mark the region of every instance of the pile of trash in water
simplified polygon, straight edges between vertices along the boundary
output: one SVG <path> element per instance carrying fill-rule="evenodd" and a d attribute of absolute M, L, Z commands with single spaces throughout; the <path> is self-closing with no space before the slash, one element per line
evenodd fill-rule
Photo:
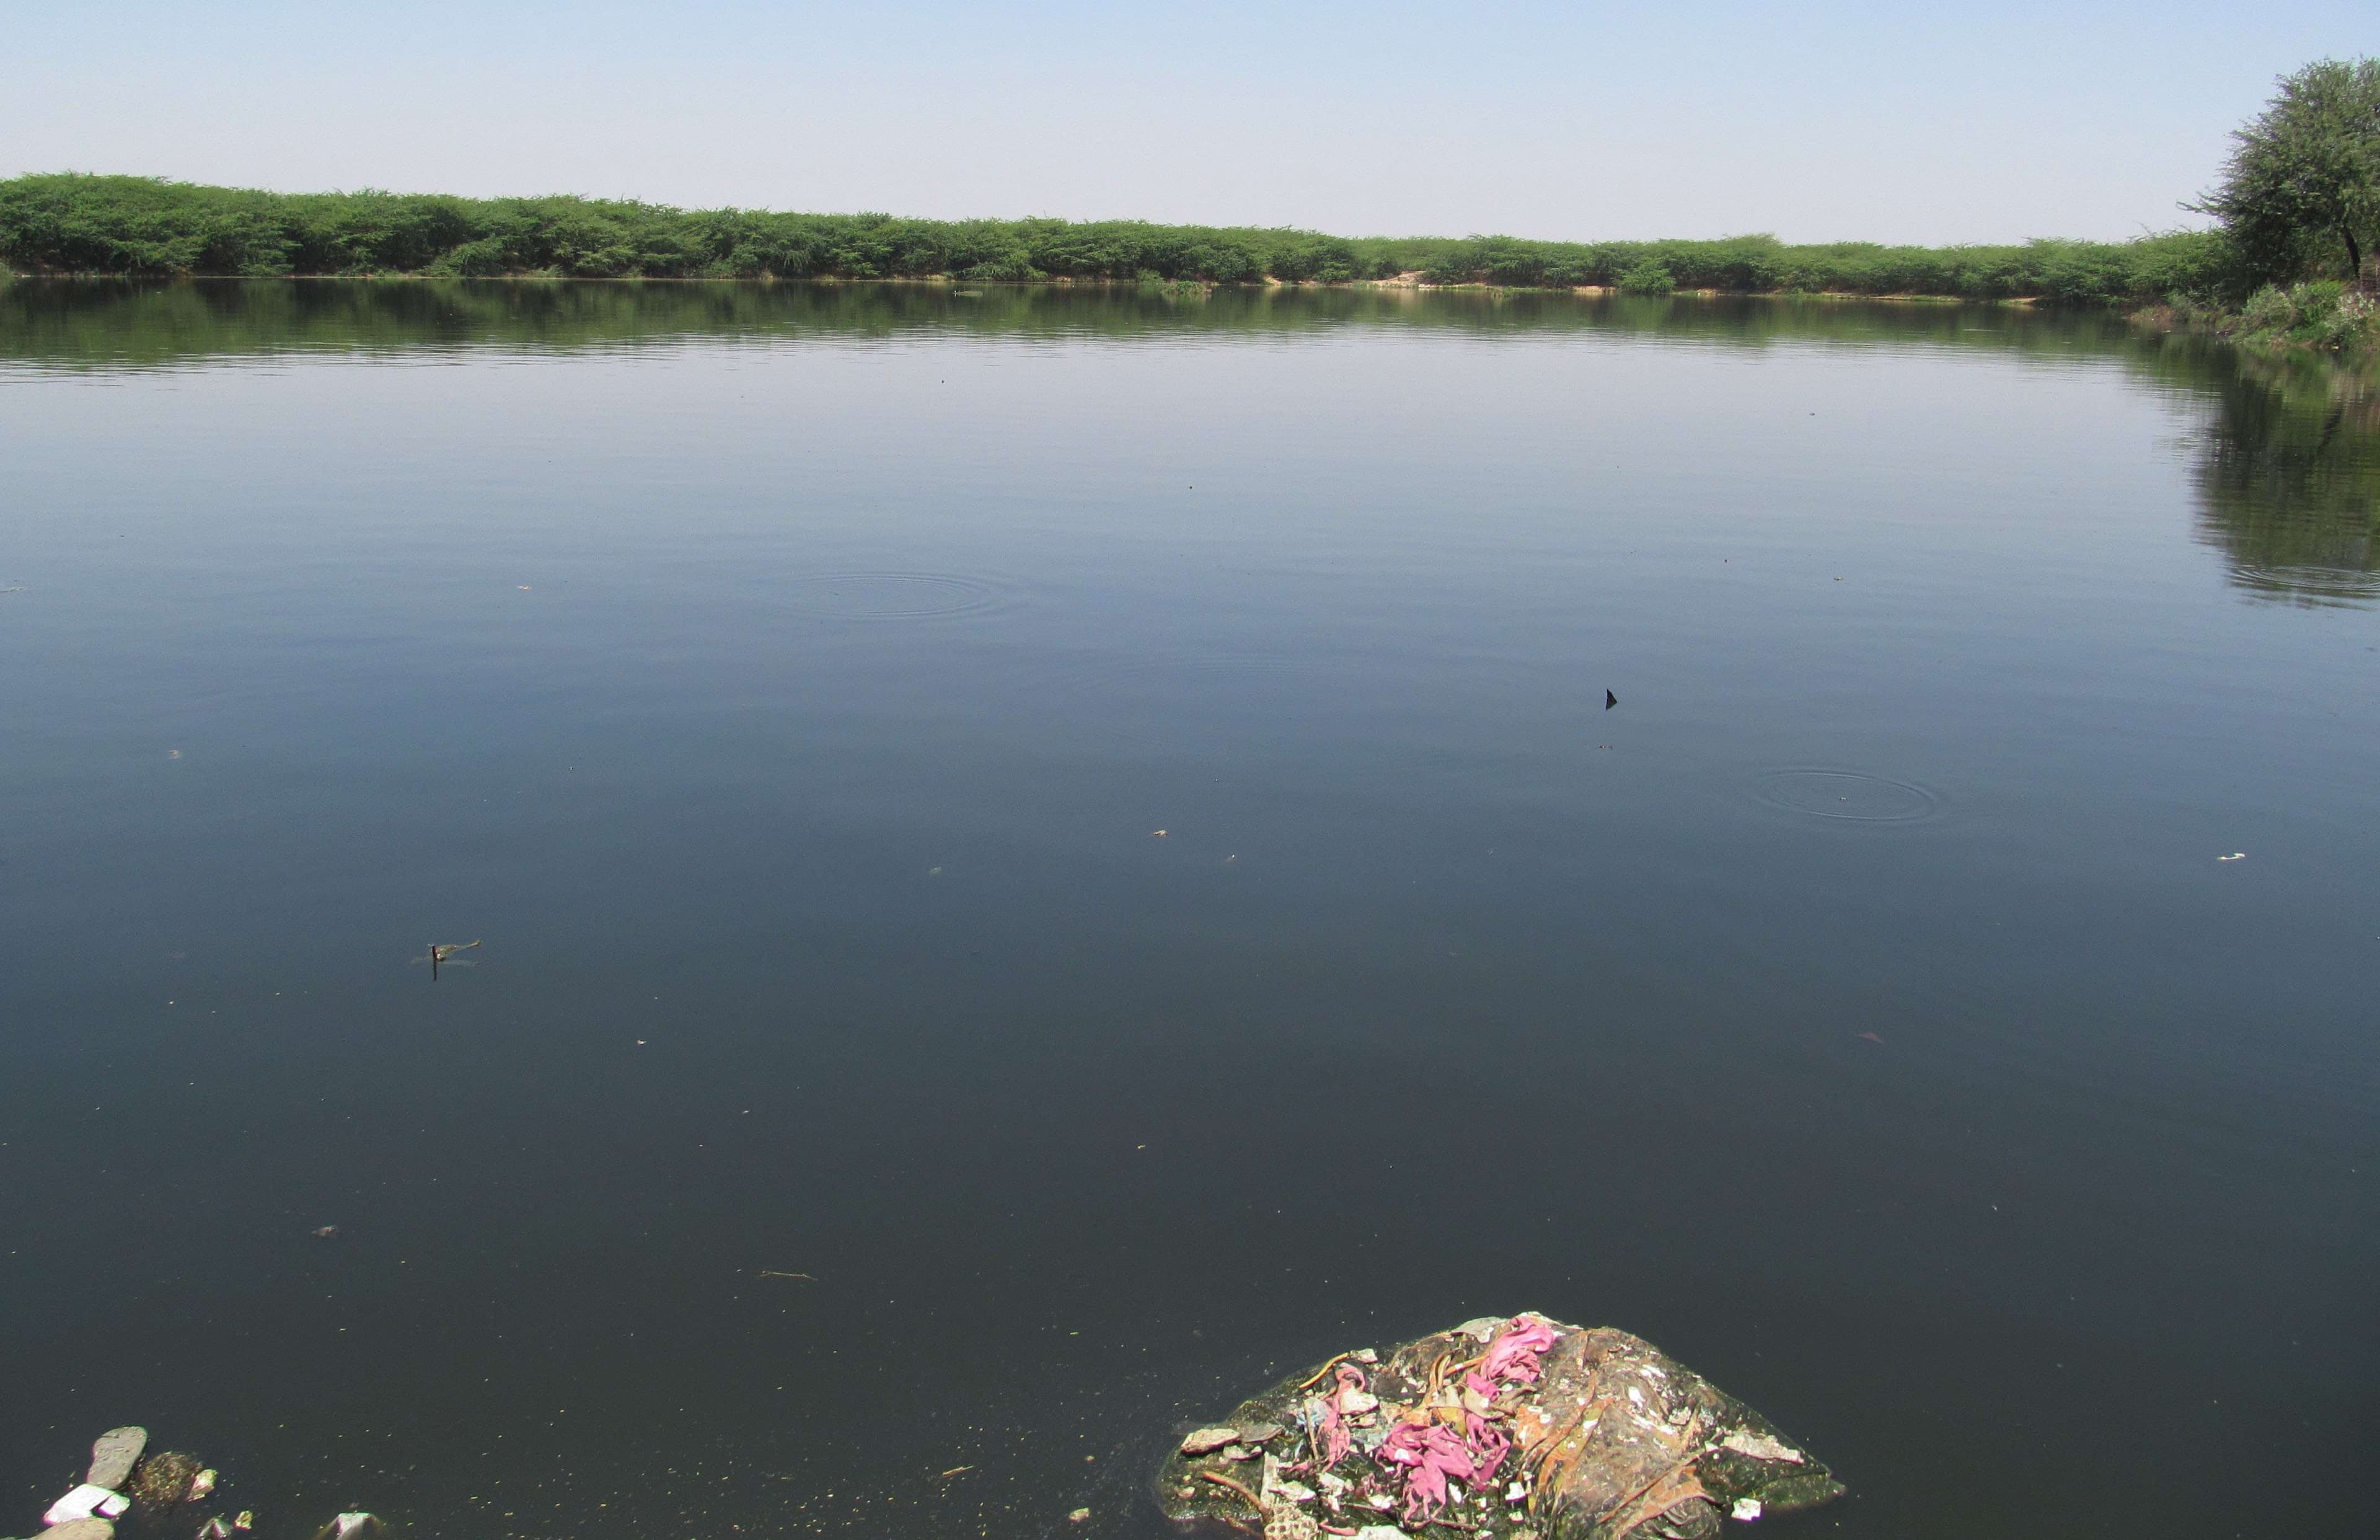
<path fill-rule="evenodd" d="M 1490 1540 L 1708 1540 L 1727 1518 L 1748 1520 L 1829 1502 L 1846 1488 L 1758 1414 L 1638 1338 L 1612 1328 L 1578 1328 L 1530 1314 L 1484 1318 L 1408 1343 L 1384 1357 L 1370 1348 L 1343 1353 L 1245 1402 L 1222 1422 L 1190 1432 L 1159 1473 L 1159 1499 L 1172 1519 L 1215 1521 L 1275 1540 L 1318 1540 L 1321 1534 L 1397 1540 L 1431 1531 Z"/>
<path fill-rule="evenodd" d="M 225 1513 L 214 1498 L 221 1478 L 197 1456 L 178 1451 L 148 1451 L 148 1430 L 134 1425 L 109 1430 L 95 1442 L 85 1480 L 60 1498 L 44 1512 L 38 1540 L 112 1540 L 119 1520 L 140 1534 L 173 1536 L 175 1540 L 229 1540 L 252 1533 L 257 1522 L 252 1510 Z M 313 1540 L 383 1540 L 391 1532 L 378 1517 L 368 1512 L 342 1512 L 317 1531 Z"/>

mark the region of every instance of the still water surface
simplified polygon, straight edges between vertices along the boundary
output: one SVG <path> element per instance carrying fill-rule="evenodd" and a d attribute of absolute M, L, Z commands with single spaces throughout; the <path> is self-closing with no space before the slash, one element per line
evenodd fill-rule
<path fill-rule="evenodd" d="M 1168 1437 L 1298 1363 L 1522 1307 L 1638 1331 L 1752 1402 L 1840 1470 L 1854 1496 L 1783 1533 L 1950 1537 L 2373 1534 L 2380 1366 L 2379 397 L 2354 380 L 2057 317 L 1980 309 L 739 286 L 17 284 L 0 308 L 0 1533 L 29 1530 L 103 1427 L 132 1421 L 218 1463 L 274 1538 L 365 1505 L 439 1536 L 1162 1535 L 1146 1480 Z M 410 957 L 484 937 L 435 980 Z"/>

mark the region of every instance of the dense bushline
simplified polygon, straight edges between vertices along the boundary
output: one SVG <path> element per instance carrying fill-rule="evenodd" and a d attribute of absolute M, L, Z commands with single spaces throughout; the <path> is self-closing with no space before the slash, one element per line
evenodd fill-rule
<path fill-rule="evenodd" d="M 1849 243 L 1793 247 L 1764 235 L 1709 240 L 1551 242 L 1497 236 L 1346 239 L 1305 231 L 1044 219 L 948 221 L 740 210 L 686 211 L 653 204 L 564 197 L 483 200 L 379 192 L 281 194 L 122 176 L 56 174 L 0 180 L 0 263 L 18 273 L 241 276 L 390 274 L 692 278 L 951 278 L 970 283 L 1067 279 L 1215 283 L 1343 283 L 1419 273 L 1427 283 L 1536 287 L 1602 285 L 1654 294 L 1674 289 L 1897 294 L 2097 304 L 2221 294 L 2230 267 L 2219 236 L 2183 232 L 2116 244 L 2038 239 L 2022 245 L 1928 248 Z"/>
<path fill-rule="evenodd" d="M 2380 348 L 2380 301 L 2363 288 L 2333 280 L 2262 287 L 2237 308 L 2178 298 L 2149 312 L 2145 318 L 2173 326 L 2204 331 L 2264 348 L 2299 348 L 2347 353 L 2368 353 Z"/>

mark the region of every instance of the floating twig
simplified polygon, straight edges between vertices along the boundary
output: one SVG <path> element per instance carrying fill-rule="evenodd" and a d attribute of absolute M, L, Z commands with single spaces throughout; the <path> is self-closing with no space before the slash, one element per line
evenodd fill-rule
<path fill-rule="evenodd" d="M 1200 1478 L 1232 1490 L 1242 1496 L 1261 1514 L 1266 1513 L 1265 1505 L 1246 1485 L 1232 1478 L 1216 1472 L 1202 1470 L 1196 1473 Z"/>
<path fill-rule="evenodd" d="M 1337 1364 L 1353 1357 L 1353 1352 L 1345 1352 L 1335 1356 L 1324 1364 L 1314 1375 L 1294 1388 L 1301 1390 L 1310 1388 L 1330 1374 Z"/>
<path fill-rule="evenodd" d="M 769 1269 L 757 1269 L 757 1276 L 808 1281 L 818 1281 L 816 1278 L 806 1273 L 783 1271 Z M 969 1469 L 972 1467 L 961 1467 L 961 1469 Z"/>

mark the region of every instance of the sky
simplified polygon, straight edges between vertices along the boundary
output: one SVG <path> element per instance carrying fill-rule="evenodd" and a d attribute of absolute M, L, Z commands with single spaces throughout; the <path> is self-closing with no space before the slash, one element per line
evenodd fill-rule
<path fill-rule="evenodd" d="M 678 3 L 262 3 L 120 0 L 103 8 L 0 0 L 9 89 L 0 94 L 0 176 L 69 168 L 290 190 L 372 188 L 485 195 L 572 192 L 685 205 L 1295 225 L 1347 235 L 1496 233 L 1571 240 L 1774 233 L 1789 240 L 2006 241 L 2049 235 L 2113 239 L 2201 223 L 2178 206 L 2213 181 L 2233 128 L 2262 107 L 2277 77 L 2308 61 L 2380 48 L 2371 0 L 1961 6 L 1820 0 L 1791 6 L 1342 4 L 964 4 L 907 0 L 828 6 L 709 0 Z"/>

